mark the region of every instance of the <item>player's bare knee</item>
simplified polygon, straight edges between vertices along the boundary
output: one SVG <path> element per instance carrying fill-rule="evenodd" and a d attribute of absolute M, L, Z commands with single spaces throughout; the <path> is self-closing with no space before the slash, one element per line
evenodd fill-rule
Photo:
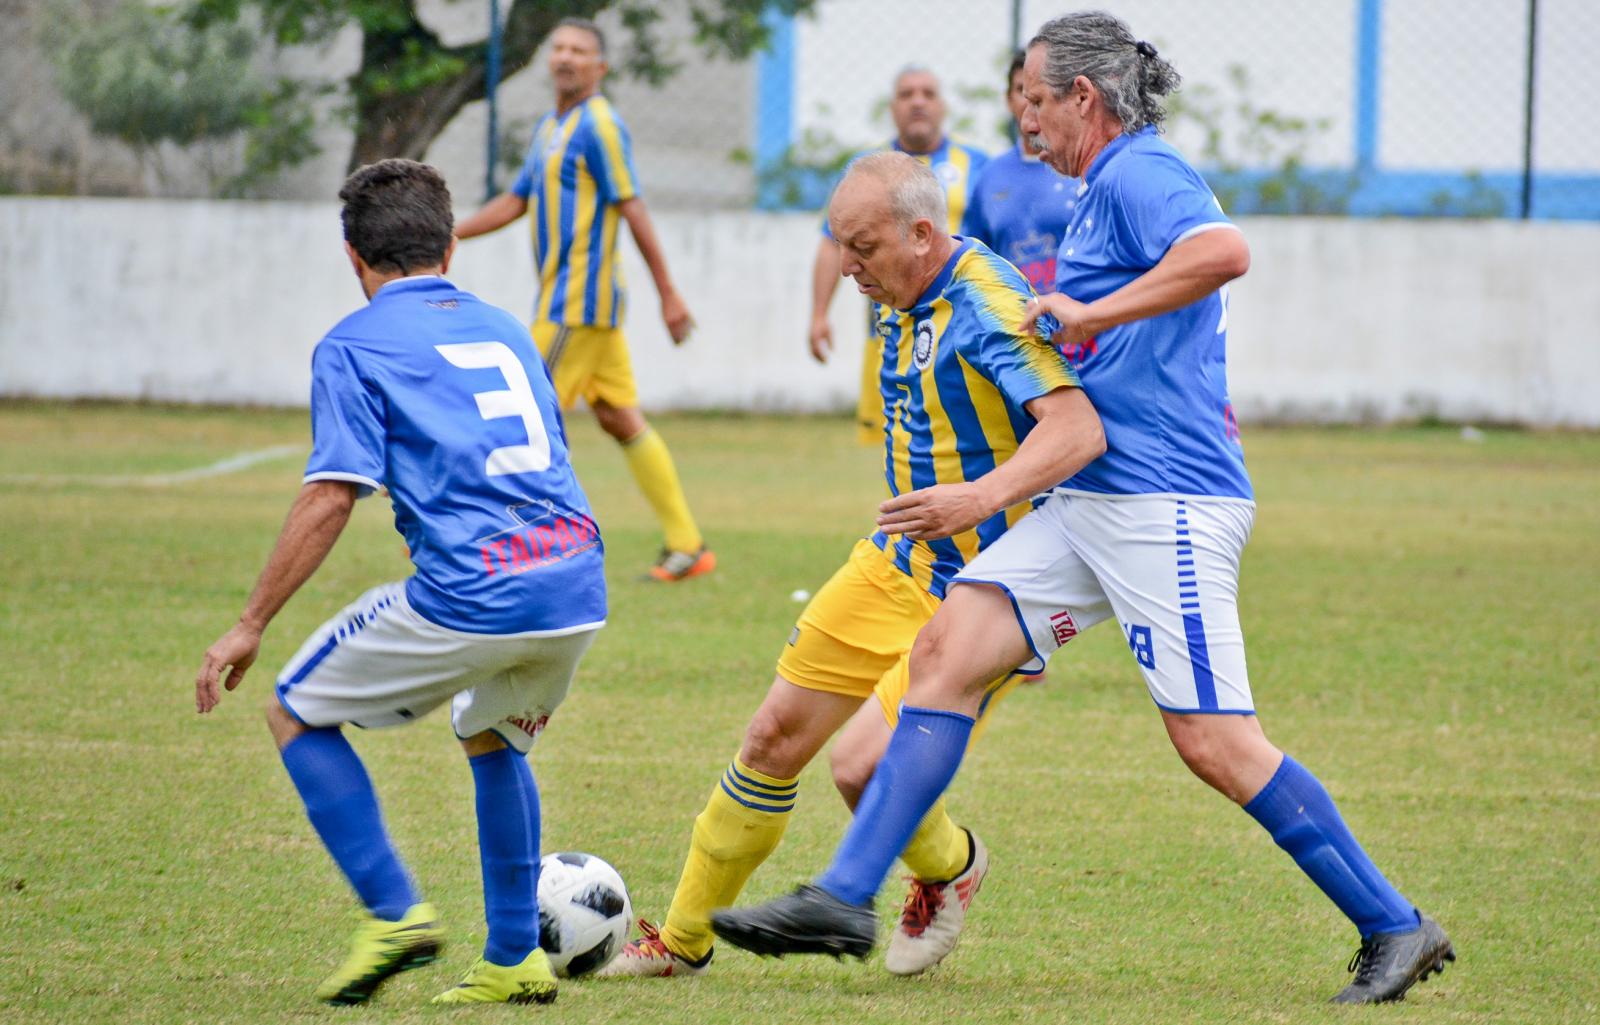
<path fill-rule="evenodd" d="M 635 407 L 616 407 L 603 402 L 596 402 L 593 408 L 598 423 L 607 434 L 620 443 L 632 441 L 648 429 L 648 424 L 640 410 Z"/>
<path fill-rule="evenodd" d="M 746 767 L 776 778 L 785 779 L 798 775 L 809 758 L 802 755 L 799 741 L 780 717 L 763 704 L 752 718 L 747 728 L 740 753 L 740 759 Z"/>
<path fill-rule="evenodd" d="M 264 708 L 264 716 L 269 730 L 280 751 L 296 738 L 308 730 L 306 726 L 287 711 L 275 695 L 267 699 Z"/>
<path fill-rule="evenodd" d="M 835 786 L 848 807 L 854 809 L 871 778 L 877 762 L 863 757 L 860 751 L 854 749 L 846 750 L 843 744 L 834 745 L 830 755 L 830 768 Z"/>

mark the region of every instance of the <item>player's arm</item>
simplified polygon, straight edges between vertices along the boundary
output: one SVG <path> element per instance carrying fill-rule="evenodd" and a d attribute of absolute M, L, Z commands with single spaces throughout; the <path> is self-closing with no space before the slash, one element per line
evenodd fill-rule
<path fill-rule="evenodd" d="M 219 683 L 231 691 L 237 687 L 257 656 L 263 632 L 269 622 L 322 563 L 348 521 L 357 496 L 357 485 L 344 480 L 316 480 L 304 485 L 292 506 L 271 555 L 258 579 L 238 622 L 208 649 L 196 681 L 196 705 L 198 713 L 207 713 L 220 702 Z M 224 670 L 228 671 L 225 683 L 220 682 Z"/>
<path fill-rule="evenodd" d="M 877 524 L 887 534 L 904 534 L 916 540 L 942 539 L 972 528 L 996 513 L 1051 488 L 1071 476 L 1106 450 L 1101 419 L 1080 387 L 1059 387 L 1026 403 L 1024 407 L 1037 422 L 1012 457 L 975 481 L 935 486 L 899 495 L 881 504 Z"/>
<path fill-rule="evenodd" d="M 456 225 L 455 234 L 458 239 L 466 239 L 492 232 L 509 224 L 521 217 L 528 209 L 528 200 L 512 191 L 497 195 L 476 212 Z"/>
<path fill-rule="evenodd" d="M 1120 289 L 1086 305 L 1057 292 L 1040 297 L 1029 304 L 1025 328 L 1029 330 L 1040 316 L 1051 313 L 1062 326 L 1050 337 L 1059 345 L 1078 344 L 1109 328 L 1166 313 L 1190 305 L 1247 272 L 1250 262 L 1249 248 L 1241 232 L 1229 226 L 1204 231 L 1172 246 L 1152 268 Z"/>
<path fill-rule="evenodd" d="M 681 344 L 688 336 L 693 326 L 693 320 L 686 305 L 676 289 L 669 274 L 665 258 L 644 201 L 636 195 L 617 204 L 618 212 L 628 224 L 637 246 L 653 278 L 661 303 L 662 318 L 674 343 Z"/>
<path fill-rule="evenodd" d="M 814 261 L 812 277 L 812 308 L 808 339 L 811 353 L 817 361 L 825 363 L 831 354 L 833 347 L 829 309 L 841 275 L 841 260 L 837 243 L 826 234 L 820 238 Z"/>

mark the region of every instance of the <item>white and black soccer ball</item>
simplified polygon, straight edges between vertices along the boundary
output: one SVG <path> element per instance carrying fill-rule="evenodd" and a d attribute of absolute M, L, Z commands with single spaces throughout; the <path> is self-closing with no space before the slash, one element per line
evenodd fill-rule
<path fill-rule="evenodd" d="M 632 924 L 631 902 L 620 874 L 604 860 L 586 853 L 564 852 L 545 855 L 541 861 L 537 892 L 541 946 L 547 954 L 557 976 L 568 978 L 591 974 L 610 962 L 621 950 Z"/>

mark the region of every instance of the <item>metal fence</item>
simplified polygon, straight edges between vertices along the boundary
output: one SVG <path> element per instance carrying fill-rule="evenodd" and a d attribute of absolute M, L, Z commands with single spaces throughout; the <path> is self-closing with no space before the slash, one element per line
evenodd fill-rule
<path fill-rule="evenodd" d="M 1109 6 L 1178 67 L 1185 83 L 1170 105 L 1169 136 L 1206 174 L 1227 208 L 1241 214 L 1398 215 L 1600 219 L 1600 133 L 1592 130 L 1600 86 L 1600 4 L 1589 0 L 1124 0 Z M 993 151 L 1007 145 L 1003 74 L 1012 49 L 1046 19 L 1071 8 L 1052 0 L 823 0 L 811 17 L 773 20 L 774 44 L 754 68 L 756 204 L 768 208 L 818 207 L 841 158 L 892 137 L 887 105 L 893 74 L 908 63 L 927 65 L 943 77 L 951 134 Z"/>

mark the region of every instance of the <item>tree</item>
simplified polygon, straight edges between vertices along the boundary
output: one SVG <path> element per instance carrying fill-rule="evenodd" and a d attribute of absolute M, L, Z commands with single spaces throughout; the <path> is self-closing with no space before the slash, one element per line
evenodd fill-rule
<path fill-rule="evenodd" d="M 362 33 L 361 63 L 346 83 L 356 135 L 348 163 L 351 169 L 387 156 L 419 159 L 464 105 L 486 97 L 488 42 L 449 47 L 419 18 L 414 0 L 192 0 L 186 17 L 197 28 L 236 23 L 253 14 L 278 45 L 304 44 L 328 37 L 346 25 L 355 24 Z M 655 30 L 662 14 L 647 0 L 506 0 L 500 71 L 500 81 L 527 67 L 540 43 L 564 16 L 591 17 L 606 9 L 617 9 L 629 39 L 629 53 L 621 63 L 622 71 L 656 83 L 678 69 L 664 53 Z M 695 42 L 707 54 L 743 59 L 765 44 L 768 36 L 762 17 L 770 9 L 789 15 L 810 10 L 817 0 L 688 0 Z"/>
<path fill-rule="evenodd" d="M 40 39 L 56 70 L 56 81 L 66 99 L 85 115 L 93 132 L 120 140 L 132 148 L 146 174 L 154 167 L 158 181 L 166 178 L 159 157 L 161 143 L 204 146 L 205 165 L 213 189 L 231 194 L 316 152 L 311 136 L 314 123 L 306 99 L 309 90 L 295 82 L 269 80 L 252 69 L 255 35 L 243 24 L 223 24 L 201 27 L 184 24 L 173 10 L 129 1 L 103 11 L 60 2 L 49 8 Z M 243 139 L 233 176 L 218 170 L 215 147 Z"/>

